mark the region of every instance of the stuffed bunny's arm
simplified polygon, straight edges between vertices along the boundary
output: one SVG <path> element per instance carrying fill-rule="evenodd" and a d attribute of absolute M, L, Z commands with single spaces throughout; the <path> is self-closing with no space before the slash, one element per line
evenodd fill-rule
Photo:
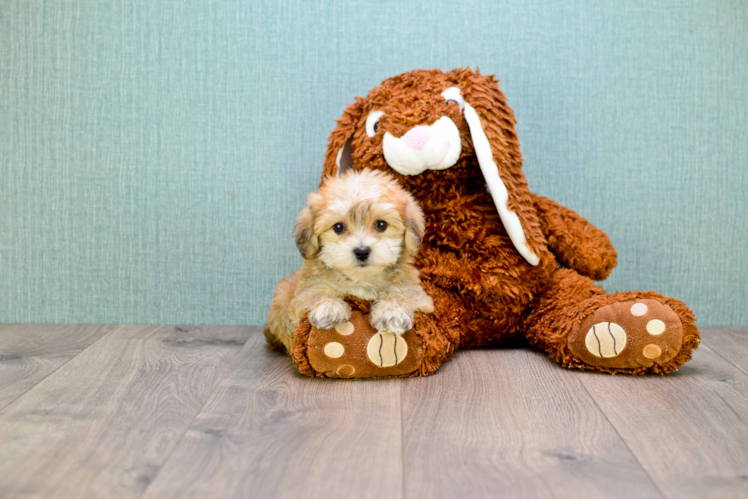
<path fill-rule="evenodd" d="M 602 280 L 608 277 L 617 262 L 617 254 L 607 235 L 578 214 L 548 198 L 533 194 L 533 201 L 539 217 L 542 231 L 547 239 L 550 248 L 561 264 L 578 272 L 594 280 Z"/>

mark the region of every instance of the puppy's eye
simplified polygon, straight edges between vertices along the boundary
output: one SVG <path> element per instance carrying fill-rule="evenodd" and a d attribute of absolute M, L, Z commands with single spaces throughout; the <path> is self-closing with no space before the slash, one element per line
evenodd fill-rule
<path fill-rule="evenodd" d="M 452 103 L 457 104 L 458 104 L 456 100 L 452 99 L 448 99 L 450 100 L 446 100 L 446 104 L 448 104 L 448 105 Z"/>
<path fill-rule="evenodd" d="M 378 129 L 380 128 L 380 117 L 385 113 L 381 111 L 372 111 L 368 116 L 366 122 L 366 132 L 368 137 L 373 137 Z"/>
<path fill-rule="evenodd" d="M 388 225 L 385 221 L 381 220 L 380 220 L 375 223 L 375 227 L 377 231 L 382 232 L 383 232 L 387 229 Z"/>
<path fill-rule="evenodd" d="M 337 234 L 339 235 L 343 233 L 345 230 L 345 225 L 342 223 L 336 223 L 333 227 L 333 231 Z"/>

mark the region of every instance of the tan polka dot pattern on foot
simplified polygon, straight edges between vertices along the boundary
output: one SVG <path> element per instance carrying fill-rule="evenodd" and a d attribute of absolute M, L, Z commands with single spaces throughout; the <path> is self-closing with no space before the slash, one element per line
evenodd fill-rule
<path fill-rule="evenodd" d="M 335 327 L 336 332 L 340 334 L 340 335 L 347 336 L 353 333 L 354 331 L 354 325 L 349 321 L 342 323 Z"/>
<path fill-rule="evenodd" d="M 324 348 L 324 352 L 328 357 L 333 358 L 339 358 L 344 354 L 345 350 L 343 345 L 337 342 L 331 342 L 326 344 Z"/>
<path fill-rule="evenodd" d="M 654 344 L 648 344 L 643 350 L 643 354 L 646 358 L 651 359 L 655 359 L 661 355 L 662 351 L 658 345 Z"/>
<path fill-rule="evenodd" d="M 355 373 L 355 369 L 353 366 L 349 365 L 342 365 L 336 369 L 336 374 L 343 378 L 348 378 L 352 377 Z"/>
<path fill-rule="evenodd" d="M 659 335 L 664 332 L 666 327 L 664 322 L 658 319 L 654 319 L 647 323 L 646 330 L 652 335 Z"/>
<path fill-rule="evenodd" d="M 648 308 L 645 303 L 640 302 L 636 302 L 631 308 L 631 314 L 635 316 L 642 316 L 646 314 L 648 310 Z"/>

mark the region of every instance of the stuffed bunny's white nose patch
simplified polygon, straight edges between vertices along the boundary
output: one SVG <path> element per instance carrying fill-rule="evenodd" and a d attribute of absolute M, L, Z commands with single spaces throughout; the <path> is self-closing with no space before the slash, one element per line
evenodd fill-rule
<path fill-rule="evenodd" d="M 453 166 L 459 158 L 461 151 L 461 141 L 458 128 L 450 118 L 444 116 L 429 126 L 417 126 L 410 129 L 402 138 L 397 138 L 388 132 L 384 134 L 383 145 L 384 157 L 390 167 L 399 173 L 405 175 L 417 175 L 428 169 L 435 170 L 442 170 Z"/>

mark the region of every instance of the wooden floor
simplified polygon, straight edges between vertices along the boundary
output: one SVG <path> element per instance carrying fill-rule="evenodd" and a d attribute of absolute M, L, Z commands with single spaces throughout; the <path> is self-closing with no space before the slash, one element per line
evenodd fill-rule
<path fill-rule="evenodd" d="M 562 369 L 538 352 L 525 348 L 459 352 L 431 378 L 357 381 L 310 379 L 297 374 L 289 359 L 267 349 L 258 327 L 99 326 L 95 325 L 0 325 L 0 497 L 748 497 L 748 328 L 703 329 L 703 343 L 692 362 L 670 376 L 611 376 Z"/>

